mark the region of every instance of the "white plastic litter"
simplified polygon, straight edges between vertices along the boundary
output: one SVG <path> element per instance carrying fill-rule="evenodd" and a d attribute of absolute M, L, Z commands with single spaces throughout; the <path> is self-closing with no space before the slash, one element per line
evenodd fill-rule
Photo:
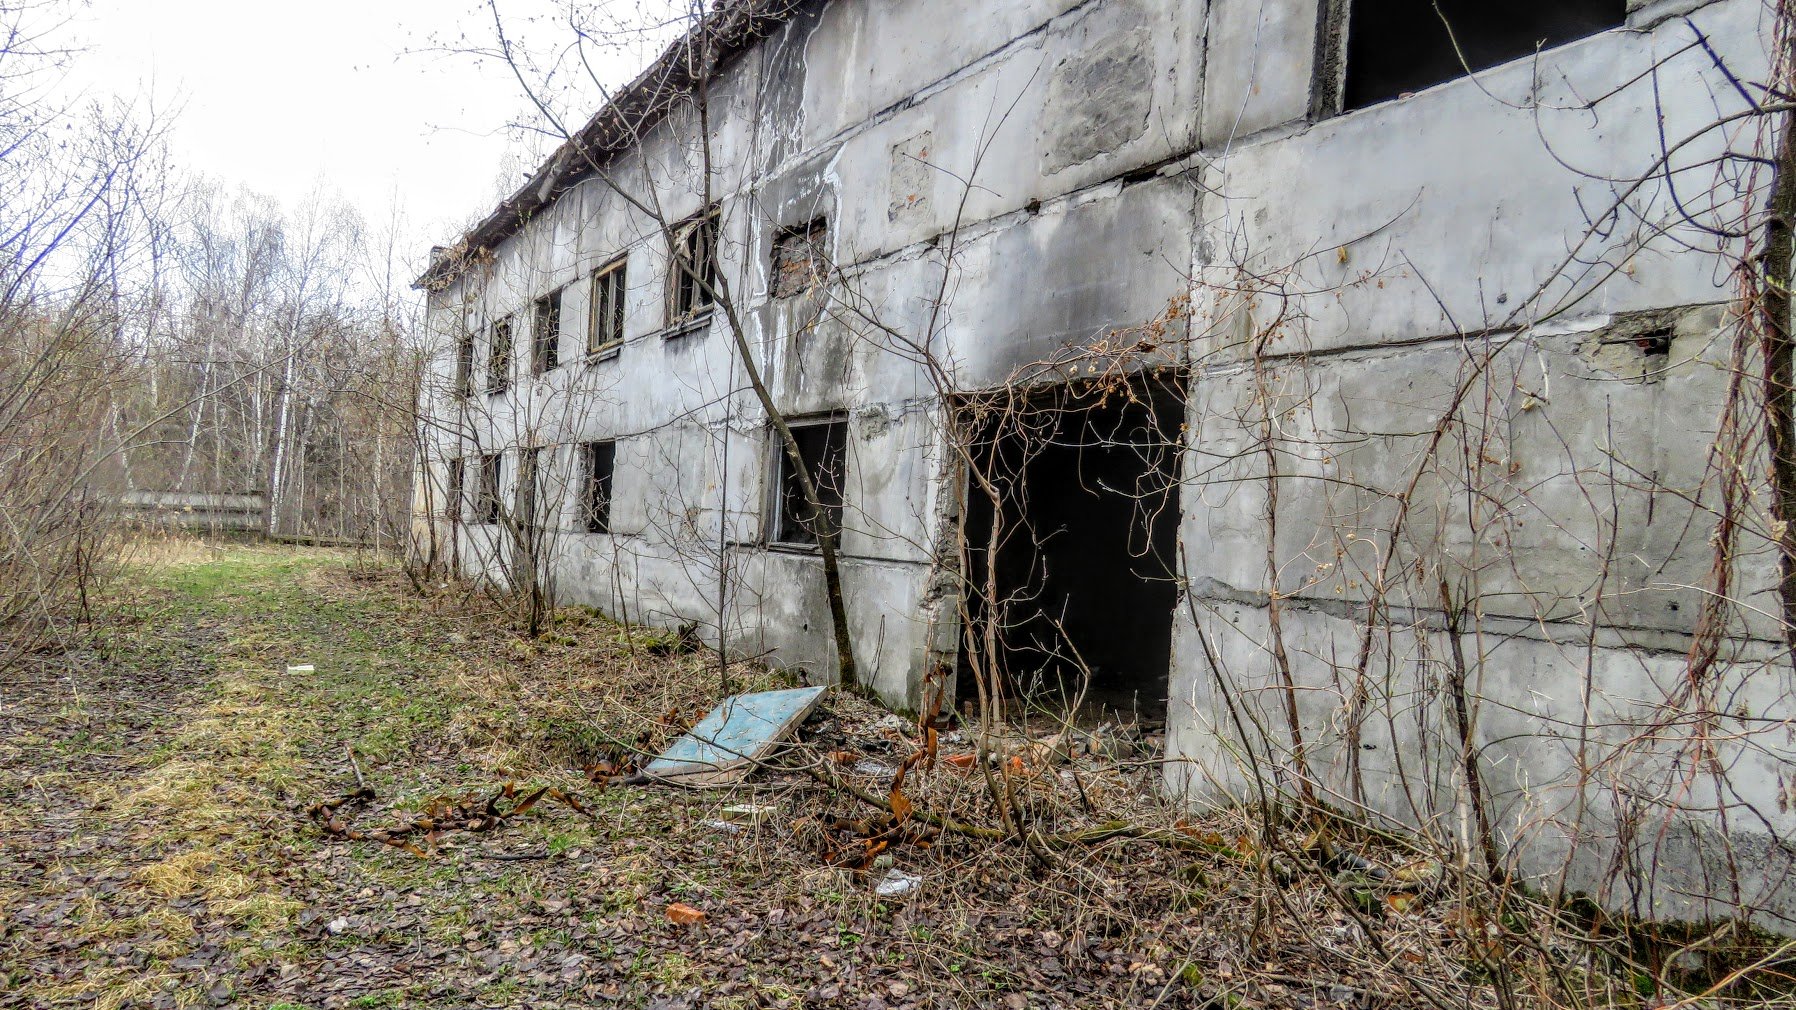
<path fill-rule="evenodd" d="M 777 805 L 767 804 L 745 803 L 724 807 L 721 811 L 721 819 L 736 824 L 761 824 L 778 811 Z"/>
<path fill-rule="evenodd" d="M 921 886 L 923 878 L 894 868 L 888 872 L 875 889 L 877 895 L 883 897 L 895 897 L 907 894 Z"/>
<path fill-rule="evenodd" d="M 312 664 L 301 664 L 297 665 L 290 665 L 285 668 L 288 675 L 311 674 L 315 673 L 315 666 Z"/>

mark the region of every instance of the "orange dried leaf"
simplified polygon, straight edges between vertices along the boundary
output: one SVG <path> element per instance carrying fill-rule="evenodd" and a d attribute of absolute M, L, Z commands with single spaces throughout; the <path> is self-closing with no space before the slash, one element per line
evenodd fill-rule
<path fill-rule="evenodd" d="M 1386 896 L 1385 901 L 1391 910 L 1397 913 L 1402 914 L 1418 910 L 1421 904 L 1420 896 L 1409 893 L 1394 893 Z"/>
<path fill-rule="evenodd" d="M 947 755 L 944 760 L 950 765 L 960 769 L 971 769 L 976 762 L 976 755 L 971 753 Z"/>
<path fill-rule="evenodd" d="M 890 795 L 890 802 L 893 815 L 896 821 L 901 823 L 909 819 L 915 806 L 901 790 L 894 788 Z"/>
<path fill-rule="evenodd" d="M 855 763 L 856 757 L 852 752 L 843 750 L 838 750 L 830 753 L 830 757 L 835 763 L 845 765 Z"/>
<path fill-rule="evenodd" d="M 706 913 L 699 909 L 683 903 L 675 902 L 666 907 L 666 914 L 669 921 L 677 925 L 691 925 L 703 921 L 706 917 Z"/>

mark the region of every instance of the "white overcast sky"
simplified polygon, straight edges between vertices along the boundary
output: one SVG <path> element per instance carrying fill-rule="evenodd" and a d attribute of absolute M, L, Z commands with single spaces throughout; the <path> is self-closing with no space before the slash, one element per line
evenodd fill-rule
<path fill-rule="evenodd" d="M 462 227 L 492 208 L 504 188 L 515 188 L 542 148 L 527 150 L 504 128 L 527 108 L 518 86 L 501 65 L 430 50 L 460 44 L 491 46 L 491 22 L 479 0 L 314 0 L 300 5 L 261 0 L 88 0 L 66 31 L 82 48 L 69 70 L 66 86 L 76 94 L 145 96 L 174 113 L 171 144 L 180 167 L 252 188 L 293 206 L 321 183 L 342 193 L 373 225 L 386 221 L 396 199 L 408 222 L 409 254 L 421 263 L 429 243 L 451 241 Z M 616 55 L 608 76 L 626 80 L 634 58 Z M 518 31 L 532 29 L 522 11 Z"/>

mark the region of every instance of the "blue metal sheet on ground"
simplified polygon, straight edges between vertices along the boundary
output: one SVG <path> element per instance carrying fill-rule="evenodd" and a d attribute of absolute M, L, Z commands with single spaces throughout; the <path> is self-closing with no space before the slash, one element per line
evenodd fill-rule
<path fill-rule="evenodd" d="M 696 776 L 705 773 L 728 773 L 765 754 L 778 740 L 802 720 L 825 692 L 825 686 L 732 695 L 705 716 L 691 731 L 678 739 L 643 770 L 649 775 L 664 777 Z"/>

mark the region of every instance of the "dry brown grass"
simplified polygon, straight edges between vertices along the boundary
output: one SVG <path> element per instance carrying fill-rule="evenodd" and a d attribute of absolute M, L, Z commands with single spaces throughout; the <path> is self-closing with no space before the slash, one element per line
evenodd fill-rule
<path fill-rule="evenodd" d="M 1416 862 L 1419 852 L 1346 830 L 1324 839 L 1310 822 L 1269 826 L 1247 810 L 1221 810 L 1198 818 L 1163 797 L 1153 761 L 1122 764 L 1088 756 L 1069 762 L 1048 759 L 1035 734 L 1012 729 L 991 743 L 991 769 L 917 765 L 905 776 L 904 793 L 924 814 L 986 833 L 1004 828 L 1003 806 L 1027 835 L 1053 839 L 1118 825 L 1170 843 L 1120 835 L 1093 844 L 1025 842 L 941 832 L 926 846 L 898 844 L 868 869 L 824 864 L 822 823 L 829 816 L 864 819 L 873 809 L 828 779 L 883 798 L 897 766 L 924 744 L 921 730 L 850 693 L 830 695 L 806 742 L 784 752 L 743 788 L 677 797 L 689 816 L 702 823 L 747 797 L 778 807 L 776 818 L 743 832 L 737 857 L 774 881 L 752 900 L 804 908 L 830 902 L 843 922 L 878 922 L 894 905 L 871 891 L 889 865 L 924 876 L 924 887 L 897 902 L 906 921 L 921 924 L 895 943 L 918 968 L 914 984 L 954 1005 L 974 1005 L 1023 980 L 1002 954 L 1006 944 L 1027 943 L 1052 956 L 1088 957 L 1099 948 L 1130 953 L 1115 964 L 1114 1000 L 1132 1005 L 1289 1005 L 1287 999 L 1351 998 L 1359 1006 L 1406 1006 L 1433 999 L 1461 1007 L 1497 1004 L 1473 924 L 1492 921 L 1477 895 L 1456 896 L 1437 886 L 1399 891 L 1341 866 L 1396 868 Z M 653 754 L 720 699 L 722 683 L 713 654 L 655 655 L 661 633 L 626 629 L 580 607 L 560 610 L 542 640 L 520 638 L 500 609 L 467 608 L 471 593 L 454 605 L 465 646 L 437 679 L 460 702 L 447 727 L 453 746 L 501 774 L 554 776 L 599 758 Z M 656 864 L 639 855 L 623 857 L 591 885 L 606 905 L 627 910 L 649 894 Z M 1589 1006 L 1629 1005 L 1627 987 L 1571 961 L 1552 970 L 1582 979 Z M 782 674 L 736 663 L 729 676 L 736 691 L 787 686 Z M 1559 1006 L 1565 993 L 1539 976 L 1514 986 L 1527 1005 Z M 688 981 L 684 966 L 662 961 L 663 984 L 677 989 Z M 888 769 L 860 773 L 838 761 L 842 752 Z M 972 742 L 954 733 L 942 753 L 966 753 Z M 1563 928 L 1547 915 L 1534 926 L 1549 933 Z M 612 826 L 627 833 L 633 825 L 622 815 Z"/>
<path fill-rule="evenodd" d="M 736 790 L 593 789 L 579 769 L 594 758 L 653 752 L 717 701 L 723 684 L 711 653 L 660 655 L 662 635 L 624 628 L 580 608 L 558 612 L 549 636 L 531 643 L 478 594 L 457 585 L 420 600 L 398 574 L 338 555 L 256 583 L 271 592 L 220 646 L 210 688 L 171 724 L 159 759 L 91 786 L 87 798 L 128 824 L 146 859 L 129 877 L 144 902 L 132 912 L 95 906 L 74 917 L 76 932 L 94 942 L 140 938 L 165 959 L 193 944 L 195 924 L 167 903 L 196 898 L 235 930 L 245 958 L 277 956 L 309 900 L 282 891 L 279 849 L 327 848 L 331 866 L 382 905 L 385 891 L 429 894 L 418 929 L 450 947 L 532 914 L 550 897 L 586 911 L 611 935 L 650 938 L 626 973 L 637 997 L 715 991 L 715 1005 L 795 1005 L 845 965 L 902 964 L 900 997 L 882 980 L 877 991 L 893 1005 L 986 1006 L 1020 995 L 1069 997 L 1075 1006 L 1327 1006 L 1498 1005 L 1492 952 L 1505 958 L 1512 1007 L 1641 1006 L 1619 962 L 1594 955 L 1574 926 L 1521 899 L 1493 915 L 1486 892 L 1460 887 L 1450 874 L 1401 890 L 1373 878 L 1411 865 L 1421 853 L 1400 841 L 1297 820 L 1270 825 L 1247 809 L 1193 816 L 1162 797 L 1153 761 L 1051 760 L 1031 734 L 1008 730 L 989 769 L 959 769 L 944 759 L 973 749 L 966 736 L 947 735 L 937 764 L 911 767 L 902 789 L 921 815 L 954 821 L 967 831 L 906 832 L 865 867 L 852 860 L 853 832 L 833 829 L 830 818 L 867 819 L 889 793 L 896 768 L 925 741 L 917 726 L 846 692 L 831 693 L 796 743 Z M 593 819 L 546 807 L 489 838 L 447 838 L 431 859 L 320 838 L 297 814 L 272 808 L 272 796 L 298 805 L 337 796 L 352 783 L 343 743 L 357 746 L 388 810 L 368 811 L 370 822 L 449 791 L 482 790 L 525 776 L 580 791 Z M 704 907 L 721 938 L 741 929 L 771 938 L 747 956 L 751 976 L 726 992 L 707 940 L 668 931 L 663 907 L 674 899 Z M 134 1000 L 172 977 L 152 969 L 96 971 L 57 998 Z M 774 807 L 773 817 L 729 832 L 712 824 L 726 806 L 748 800 Z M 737 663 L 729 672 L 736 691 L 785 685 L 784 676 Z M 921 877 L 919 889 L 894 899 L 874 892 L 889 866 Z M 318 659 L 317 684 L 283 678 L 283 662 Z M 233 555 L 279 568 L 293 552 L 233 547 Z M 163 572 L 217 564 L 169 547 Z M 378 640 L 350 644 L 357 622 L 380 624 Z M 483 850 L 530 857 L 521 863 L 479 863 Z M 432 883 L 445 864 L 460 882 Z M 181 1001 L 204 992 L 177 980 Z M 1032 841 L 1007 834 L 1005 813 Z M 1119 833 L 1074 841 L 1096 827 Z"/>

